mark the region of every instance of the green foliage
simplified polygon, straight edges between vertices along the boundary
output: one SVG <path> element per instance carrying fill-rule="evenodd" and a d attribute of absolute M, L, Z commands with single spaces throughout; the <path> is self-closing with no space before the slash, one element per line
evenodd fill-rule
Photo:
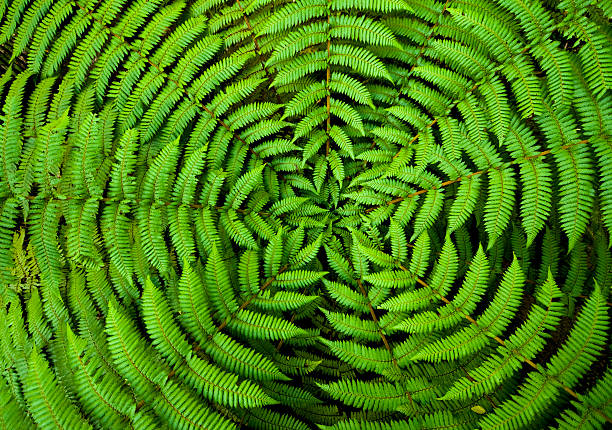
<path fill-rule="evenodd" d="M 2 428 L 205 429 L 369 430 L 430 429 L 601 429 L 612 422 L 612 373 L 610 365 L 610 289 L 612 282 L 612 6 L 611 1 L 417 0 L 0 0 L 0 423 Z"/>

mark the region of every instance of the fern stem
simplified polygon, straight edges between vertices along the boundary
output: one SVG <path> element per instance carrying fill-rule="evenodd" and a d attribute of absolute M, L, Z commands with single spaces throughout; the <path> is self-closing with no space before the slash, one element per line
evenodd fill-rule
<path fill-rule="evenodd" d="M 433 26 L 432 26 L 428 35 L 424 42 L 419 46 L 419 50 L 418 54 L 414 57 L 414 63 L 409 70 L 406 77 L 410 76 L 414 69 L 418 66 L 418 62 L 425 52 L 428 47 L 430 40 L 435 36 L 436 30 L 440 24 L 440 20 L 446 11 L 450 0 L 446 0 L 446 1 L 438 15 L 436 21 Z"/>
<path fill-rule="evenodd" d="M 367 301 L 368 308 L 373 320 L 378 328 L 378 332 L 384 344 L 392 359 L 394 366 L 398 367 L 397 361 L 394 355 L 390 345 L 387 339 L 380 326 L 378 317 L 377 316 L 365 289 L 360 278 L 357 281 L 360 291 L 363 296 Z"/>
<path fill-rule="evenodd" d="M 492 166 L 484 170 L 473 172 L 467 175 L 443 182 L 437 186 L 430 188 L 419 190 L 402 197 L 398 197 L 391 200 L 386 203 L 386 207 L 407 199 L 432 191 L 437 190 L 461 181 L 467 179 L 486 173 L 492 170 L 497 170 L 515 165 L 522 161 L 535 159 L 543 157 L 552 153 L 552 150 L 546 150 L 532 156 L 529 156 L 506 163 L 500 166 Z M 589 139 L 576 142 L 572 144 L 568 144 L 561 147 L 561 149 L 565 150 L 577 145 L 588 143 Z M 385 205 L 378 205 L 366 209 L 364 213 L 369 213 Z"/>
<path fill-rule="evenodd" d="M 460 365 L 461 370 L 462 369 L 466 376 L 469 381 L 474 382 L 476 381 L 469 373 L 466 368 L 462 365 Z M 494 408 L 498 407 L 497 406 L 494 401 L 488 394 L 484 393 L 484 396 L 489 402 L 492 406 Z"/>
<path fill-rule="evenodd" d="M 179 203 L 174 201 L 155 201 L 148 199 L 142 199 L 120 200 L 115 198 L 101 197 L 97 201 L 105 203 L 120 202 L 122 201 L 131 204 L 139 205 L 144 204 L 156 204 L 162 206 L 171 206 L 174 204 Z M 91 200 L 93 196 L 63 196 L 60 198 L 48 196 L 44 195 L 31 195 L 20 197 L 30 201 L 41 199 L 61 201 L 76 201 L 80 200 L 85 201 Z M 199 203 L 183 204 L 189 208 L 196 209 L 211 208 L 221 212 L 228 209 L 226 207 L 218 206 L 211 206 Z M 246 215 L 252 212 L 244 209 L 238 208 L 234 210 L 238 213 Z M 258 211 L 257 214 L 261 216 L 268 217 L 272 215 L 270 212 L 264 211 Z M 279 217 L 283 217 L 287 214 L 280 214 Z"/>
<path fill-rule="evenodd" d="M 290 266 L 287 264 L 280 269 L 274 276 L 270 278 L 261 286 L 257 292 L 252 294 L 249 298 L 242 303 L 240 307 L 225 319 L 220 325 L 216 327 L 215 331 L 209 336 L 209 339 L 213 337 L 220 331 L 227 326 L 237 313 L 245 309 L 247 306 L 273 283 L 279 275 L 286 271 Z"/>
<path fill-rule="evenodd" d="M 327 21 L 328 25 L 327 34 L 327 51 L 326 84 L 326 107 L 327 111 L 326 128 L 327 139 L 326 142 L 326 157 L 328 157 L 330 152 L 330 138 L 329 134 L 331 127 L 331 104 L 330 81 L 331 74 L 330 61 L 330 55 L 331 39 L 329 31 L 330 31 L 330 11 L 328 6 L 327 15 Z"/>
<path fill-rule="evenodd" d="M 265 64 L 261 51 L 260 45 L 256 35 L 248 17 L 242 5 L 240 0 L 236 0 L 238 6 L 242 14 L 244 22 L 249 32 L 255 48 L 255 52 L 261 65 L 262 70 L 264 73 L 268 82 L 271 82 L 273 79 L 268 69 Z M 276 90 L 276 87 L 271 88 L 274 92 L 278 104 L 281 104 L 282 102 L 278 93 Z"/>

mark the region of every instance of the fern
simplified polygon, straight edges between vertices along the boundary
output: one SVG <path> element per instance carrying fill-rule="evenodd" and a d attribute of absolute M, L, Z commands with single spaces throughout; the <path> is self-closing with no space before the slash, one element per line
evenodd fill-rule
<path fill-rule="evenodd" d="M 7 428 L 277 429 L 382 430 L 434 428 L 517 428 L 602 429 L 612 423 L 609 298 L 612 281 L 612 63 L 611 2 L 478 0 L 132 0 L 0 0 L 0 330 L 0 423 Z"/>

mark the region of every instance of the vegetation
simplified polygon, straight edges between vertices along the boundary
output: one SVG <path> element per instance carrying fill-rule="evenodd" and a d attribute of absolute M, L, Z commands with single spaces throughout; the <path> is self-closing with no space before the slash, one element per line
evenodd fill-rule
<path fill-rule="evenodd" d="M 612 1 L 583 0 L 0 0 L 0 425 L 9 429 L 224 429 L 351 430 L 460 429 L 600 429 L 612 423 L 612 368 L 610 364 L 610 290 L 612 275 Z"/>

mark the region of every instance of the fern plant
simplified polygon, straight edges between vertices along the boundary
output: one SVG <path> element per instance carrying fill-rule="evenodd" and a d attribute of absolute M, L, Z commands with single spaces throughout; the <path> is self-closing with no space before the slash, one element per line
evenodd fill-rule
<path fill-rule="evenodd" d="M 612 272 L 612 3 L 608 0 L 87 0 L 0 0 L 0 364 L 0 422 L 3 428 L 204 429 L 379 430 L 412 429 L 516 429 L 525 428 L 600 429 L 612 423 L 609 300 Z"/>

